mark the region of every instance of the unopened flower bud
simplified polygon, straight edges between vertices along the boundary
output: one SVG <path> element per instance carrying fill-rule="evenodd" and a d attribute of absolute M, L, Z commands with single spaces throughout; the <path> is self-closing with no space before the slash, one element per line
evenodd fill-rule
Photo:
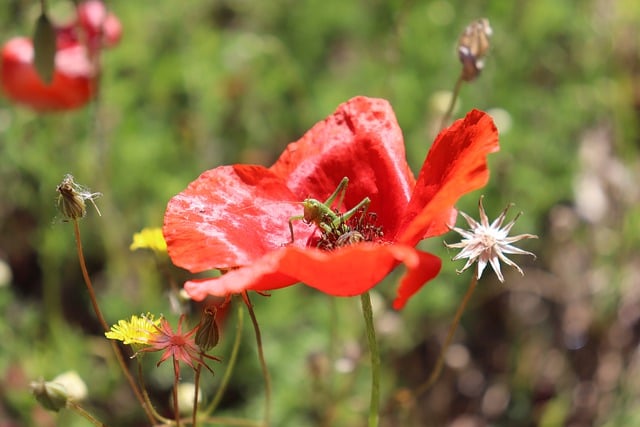
<path fill-rule="evenodd" d="M 86 216 L 86 207 L 85 200 L 89 200 L 94 206 L 99 215 L 101 214 L 93 200 L 101 195 L 101 193 L 92 193 L 85 188 L 74 182 L 74 178 L 71 174 L 67 174 L 63 179 L 56 189 L 59 194 L 58 201 L 58 206 L 65 220 L 76 220 Z"/>
<path fill-rule="evenodd" d="M 195 342 L 203 352 L 206 352 L 217 345 L 219 340 L 219 331 L 216 319 L 217 307 L 211 306 L 204 309 L 195 338 Z"/>
<path fill-rule="evenodd" d="M 194 399 L 196 395 L 196 388 L 194 383 L 187 382 L 183 382 L 178 384 L 177 388 L 178 402 L 180 413 L 184 415 L 190 414 L 193 407 Z M 202 393 L 200 388 L 198 388 L 198 403 L 202 402 Z M 173 400 L 169 403 L 173 406 Z"/>
<path fill-rule="evenodd" d="M 52 383 L 63 385 L 67 394 L 68 398 L 77 401 L 83 400 L 87 397 L 88 393 L 87 385 L 76 371 L 67 371 L 55 377 L 52 381 Z"/>
<path fill-rule="evenodd" d="M 466 27 L 459 39 L 458 44 L 458 52 L 459 58 L 463 66 L 462 73 L 462 79 L 465 81 L 471 81 L 478 77 L 484 66 L 484 59 L 490 47 L 489 37 L 493 34 L 488 19 L 483 18 L 475 21 Z"/>
<path fill-rule="evenodd" d="M 66 407 L 67 400 L 69 399 L 65 386 L 56 382 L 46 382 L 42 379 L 30 383 L 30 387 L 34 395 L 40 404 L 47 409 L 56 412 Z"/>
<path fill-rule="evenodd" d="M 40 79 L 47 85 L 51 84 L 55 68 L 56 42 L 56 35 L 52 24 L 44 12 L 38 18 L 33 39 L 34 57 L 34 66 Z"/>

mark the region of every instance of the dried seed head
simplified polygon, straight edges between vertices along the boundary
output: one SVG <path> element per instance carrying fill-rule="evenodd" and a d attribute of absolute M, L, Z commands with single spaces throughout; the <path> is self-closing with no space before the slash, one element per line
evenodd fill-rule
<path fill-rule="evenodd" d="M 500 282 L 504 282 L 504 277 L 502 273 L 500 263 L 502 262 L 514 268 L 523 275 L 525 274 L 520 267 L 506 256 L 506 254 L 519 254 L 536 256 L 515 246 L 512 244 L 524 239 L 538 238 L 534 234 L 522 234 L 514 236 L 508 236 L 520 214 L 516 215 L 510 222 L 503 226 L 508 210 L 513 205 L 508 205 L 496 219 L 490 223 L 482 203 L 484 197 L 480 197 L 479 204 L 480 222 L 461 211 L 460 212 L 471 229 L 467 230 L 456 227 L 450 228 L 464 238 L 458 243 L 444 245 L 450 248 L 462 249 L 452 260 L 467 259 L 466 263 L 462 269 L 456 272 L 461 273 L 477 262 L 477 280 L 481 277 L 486 266 L 490 264 Z"/>
<path fill-rule="evenodd" d="M 458 52 L 459 58 L 463 66 L 462 73 L 462 79 L 466 81 L 471 81 L 478 77 L 484 66 L 484 59 L 490 47 L 489 37 L 493 34 L 489 22 L 486 18 L 482 18 L 475 21 L 466 27 L 459 39 L 458 44 Z"/>
<path fill-rule="evenodd" d="M 202 351 L 206 352 L 217 345 L 219 340 L 219 329 L 216 321 L 217 307 L 215 306 L 211 306 L 204 309 L 202 315 L 195 337 L 195 343 L 199 346 Z"/>
<path fill-rule="evenodd" d="M 92 203 L 99 215 L 102 215 L 93 200 L 103 195 L 100 193 L 93 193 L 84 187 L 76 183 L 72 175 L 67 173 L 56 189 L 59 194 L 58 199 L 58 206 L 65 220 L 76 220 L 86 216 L 86 207 L 85 200 L 88 200 Z"/>

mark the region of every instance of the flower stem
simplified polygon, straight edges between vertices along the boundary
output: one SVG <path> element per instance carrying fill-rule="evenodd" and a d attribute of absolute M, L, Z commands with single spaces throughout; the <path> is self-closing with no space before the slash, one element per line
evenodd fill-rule
<path fill-rule="evenodd" d="M 139 383 L 140 383 L 144 398 L 144 401 L 156 420 L 165 424 L 171 424 L 172 420 L 164 417 L 158 413 L 152 404 L 148 394 L 145 386 L 142 368 L 142 364 L 140 362 L 140 358 L 136 356 L 137 366 L 137 372 Z"/>
<path fill-rule="evenodd" d="M 271 401 L 271 382 L 269 372 L 266 363 L 264 355 L 260 330 L 253 308 L 246 290 L 242 294 L 243 299 L 248 309 L 251 318 L 255 333 L 259 359 L 265 383 L 265 403 L 264 426 L 270 426 Z"/>
<path fill-rule="evenodd" d="M 203 420 L 209 425 L 222 425 L 227 426 L 250 427 L 264 427 L 261 423 L 257 421 L 238 418 L 226 417 L 211 417 Z"/>
<path fill-rule="evenodd" d="M 236 363 L 242 336 L 242 332 L 244 319 L 244 312 L 241 305 L 238 304 L 236 328 L 236 333 L 233 345 L 227 366 L 227 368 L 214 398 L 205 411 L 206 414 L 210 414 L 214 412 L 221 400 L 230 380 Z"/>
<path fill-rule="evenodd" d="M 371 369 L 372 383 L 369 415 L 368 420 L 368 427 L 374 427 L 378 426 L 379 418 L 380 380 L 380 359 L 373 320 L 373 314 L 370 296 L 369 292 L 366 292 L 361 295 L 361 303 L 365 324 L 366 332 L 371 358 Z"/>
<path fill-rule="evenodd" d="M 175 417 L 175 423 L 176 427 L 180 427 L 180 415 L 178 394 L 179 376 L 179 364 L 178 360 L 174 356 L 173 361 L 174 369 L 174 373 L 173 398 L 173 402 Z"/>
<path fill-rule="evenodd" d="M 107 425 L 100 421 L 95 418 L 94 416 L 84 409 L 76 402 L 71 399 L 68 399 L 66 405 L 67 408 L 75 412 L 86 419 L 94 425 L 100 427 L 107 427 Z"/>
<path fill-rule="evenodd" d="M 456 82 L 447 111 L 444 114 L 441 121 L 440 130 L 444 129 L 447 125 L 449 121 L 457 100 L 461 88 L 464 81 L 462 74 L 461 74 Z"/>
<path fill-rule="evenodd" d="M 438 378 L 443 366 L 446 353 L 450 345 L 462 315 L 470 298 L 474 291 L 477 284 L 477 274 L 474 274 L 466 292 L 456 312 L 448 333 L 447 337 L 439 355 L 433 370 L 431 374 L 427 380 L 414 391 L 414 396 L 418 396 L 431 388 Z"/>
<path fill-rule="evenodd" d="M 87 288 L 94 311 L 105 333 L 109 331 L 109 327 L 103 316 L 99 307 L 93 286 L 87 269 L 82 246 L 78 219 L 73 219 L 74 231 L 79 262 L 84 280 Z M 117 360 L 134 394 L 144 410 L 147 417 L 152 424 L 156 422 L 153 415 L 146 404 L 144 399 L 133 377 L 129 371 L 119 346 L 115 341 L 109 340 Z"/>
<path fill-rule="evenodd" d="M 73 222 L 78 256 L 82 273 L 90 298 L 94 311 L 99 321 L 105 332 L 109 332 L 109 326 L 105 320 L 100 310 L 92 283 L 87 270 L 80 236 L 79 224 L 77 219 L 74 219 Z"/>
<path fill-rule="evenodd" d="M 192 426 L 197 427 L 197 413 L 198 407 L 199 387 L 200 377 L 202 365 L 198 364 L 195 370 L 195 375 L 194 388 L 195 386 L 194 394 L 194 398 L 192 414 Z"/>

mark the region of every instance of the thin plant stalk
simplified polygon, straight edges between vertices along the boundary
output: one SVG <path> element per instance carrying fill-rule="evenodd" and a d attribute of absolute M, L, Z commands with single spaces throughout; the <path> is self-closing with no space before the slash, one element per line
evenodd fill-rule
<path fill-rule="evenodd" d="M 198 408 L 199 386 L 200 378 L 201 374 L 201 370 L 202 366 L 198 364 L 195 371 L 195 376 L 194 387 L 195 387 L 194 394 L 194 398 L 192 414 L 192 426 L 197 427 L 197 412 Z"/>
<path fill-rule="evenodd" d="M 254 311 L 247 292 L 243 292 L 242 295 L 244 301 L 247 307 L 254 329 L 258 351 L 259 360 L 261 365 L 263 375 L 265 384 L 265 402 L 264 425 L 268 427 L 270 424 L 271 410 L 271 381 L 264 355 L 260 330 Z"/>
<path fill-rule="evenodd" d="M 202 420 L 209 425 L 222 425 L 226 426 L 249 427 L 261 427 L 263 426 L 261 422 L 252 420 L 238 418 L 226 417 L 210 417 Z"/>
<path fill-rule="evenodd" d="M 84 409 L 76 402 L 70 399 L 66 402 L 66 407 L 86 419 L 92 424 L 99 427 L 108 427 L 106 424 L 96 419 L 94 416 Z"/>
<path fill-rule="evenodd" d="M 370 406 L 368 420 L 368 427 L 377 427 L 379 422 L 380 379 L 380 358 L 373 320 L 373 314 L 370 296 L 369 292 L 366 292 L 361 295 L 361 302 L 364 319 L 367 338 L 371 359 L 371 378 L 372 382 L 371 389 Z"/>
<path fill-rule="evenodd" d="M 173 398 L 173 402 L 175 417 L 175 423 L 176 427 L 180 427 L 181 423 L 180 422 L 180 415 L 178 394 L 179 374 L 179 362 L 174 356 L 173 360 L 174 370 L 174 377 L 173 394 L 172 392 Z"/>
<path fill-rule="evenodd" d="M 142 368 L 142 364 L 140 362 L 138 357 L 136 357 L 137 363 L 137 372 L 139 383 L 140 383 L 144 399 L 147 406 L 150 410 L 154 418 L 160 422 L 166 424 L 171 424 L 173 420 L 167 419 L 169 418 L 164 417 L 157 412 L 151 401 L 144 385 L 144 380 Z"/>
<path fill-rule="evenodd" d="M 214 412 L 220 402 L 229 383 L 236 363 L 241 341 L 244 318 L 244 312 L 242 307 L 239 303 L 238 305 L 236 327 L 236 332 L 233 345 L 225 373 L 223 377 L 220 385 L 213 399 L 204 412 L 210 414 Z"/>
<path fill-rule="evenodd" d="M 463 75 L 461 74 L 456 82 L 453 90 L 448 108 L 443 116 L 441 121 L 440 130 L 444 129 L 447 125 L 450 119 L 451 115 L 453 111 L 463 83 L 464 83 Z"/>
<path fill-rule="evenodd" d="M 90 298 L 94 311 L 99 321 L 105 332 L 109 332 L 109 326 L 105 320 L 100 310 L 92 283 L 86 267 L 86 264 L 83 252 L 81 240 L 78 219 L 73 219 L 78 256 L 82 273 Z"/>
<path fill-rule="evenodd" d="M 108 332 L 110 329 L 102 314 L 98 304 L 94 289 L 87 269 L 82 246 L 78 219 L 73 219 L 77 252 L 82 273 L 90 298 L 95 314 L 99 321 L 105 332 Z M 113 340 L 109 340 L 117 360 L 134 394 L 144 410 L 150 422 L 155 424 L 155 420 L 140 391 L 133 377 L 129 371 L 124 359 L 123 355 L 117 343 Z"/>
<path fill-rule="evenodd" d="M 446 353 L 453 339 L 456 330 L 458 326 L 463 313 L 477 285 L 477 274 L 474 273 L 467 290 L 456 312 L 445 341 L 432 372 L 428 379 L 414 391 L 414 396 L 417 396 L 425 392 L 431 388 L 438 378 L 442 370 Z"/>

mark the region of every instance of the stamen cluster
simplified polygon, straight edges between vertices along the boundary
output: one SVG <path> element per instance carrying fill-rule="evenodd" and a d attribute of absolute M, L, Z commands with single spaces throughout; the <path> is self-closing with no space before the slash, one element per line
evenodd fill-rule
<path fill-rule="evenodd" d="M 328 230 L 323 227 L 318 228 L 322 233 L 316 246 L 321 249 L 329 251 L 346 246 L 361 242 L 377 242 L 381 240 L 384 234 L 381 226 L 376 225 L 377 218 L 377 214 L 373 212 L 367 212 L 367 209 L 364 207 L 350 217 L 345 219 L 343 214 L 336 210 L 335 214 L 341 218 L 337 225 L 327 215 L 326 222 L 323 217 L 323 223 L 329 226 Z"/>

